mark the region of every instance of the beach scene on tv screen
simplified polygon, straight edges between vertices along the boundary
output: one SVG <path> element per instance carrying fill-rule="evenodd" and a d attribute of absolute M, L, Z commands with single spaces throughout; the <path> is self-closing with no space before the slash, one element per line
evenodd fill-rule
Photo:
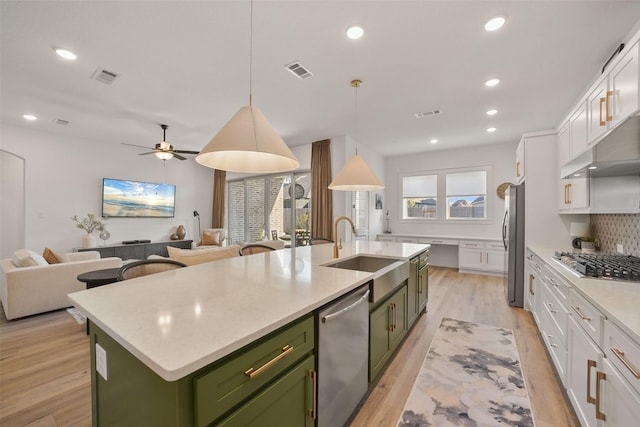
<path fill-rule="evenodd" d="M 103 191 L 103 216 L 108 217 L 174 217 L 175 202 L 175 186 L 173 185 L 111 179 L 104 179 Z"/>

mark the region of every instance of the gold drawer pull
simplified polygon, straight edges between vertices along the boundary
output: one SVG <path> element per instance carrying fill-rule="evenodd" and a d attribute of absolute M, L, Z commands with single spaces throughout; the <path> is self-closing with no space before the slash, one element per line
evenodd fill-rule
<path fill-rule="evenodd" d="M 579 306 L 571 306 L 578 314 L 581 318 L 583 320 L 587 321 L 591 321 L 591 317 L 588 317 L 581 313 L 581 310 Z"/>
<path fill-rule="evenodd" d="M 632 374 L 635 378 L 640 380 L 640 372 L 637 371 L 625 357 L 624 358 L 625 354 L 622 350 L 615 348 L 610 348 L 610 349 L 618 358 Z"/>
<path fill-rule="evenodd" d="M 598 371 L 596 375 L 596 400 L 595 404 L 596 408 L 596 419 L 602 420 L 606 421 L 606 415 L 602 412 L 600 410 L 600 384 L 601 380 L 606 380 L 606 374 Z"/>
<path fill-rule="evenodd" d="M 606 119 L 606 121 L 611 121 L 614 119 L 613 118 L 609 113 L 610 110 L 609 105 L 610 104 L 609 100 L 612 95 L 613 95 L 613 91 L 607 91 L 606 96 L 606 104 L 605 102 L 606 109 L 605 113 Z"/>
<path fill-rule="evenodd" d="M 551 341 L 553 337 L 552 335 L 548 334 L 549 342 L 550 344 L 549 345 L 554 348 L 557 347 L 557 344 L 556 344 Z"/>
<path fill-rule="evenodd" d="M 549 311 L 552 313 L 558 313 L 558 311 L 553 309 L 553 307 L 552 303 L 546 303 Z"/>
<path fill-rule="evenodd" d="M 591 385 L 591 369 L 596 367 L 596 361 L 592 360 L 587 360 L 587 392 L 587 397 L 586 399 L 588 403 L 594 404 L 596 403 L 596 399 L 592 397 L 591 397 L 590 393 Z"/>
<path fill-rule="evenodd" d="M 282 353 L 281 353 L 257 369 L 250 368 L 244 373 L 252 379 L 256 376 L 263 372 L 271 366 L 276 363 L 288 354 L 292 352 L 294 348 L 286 344 L 282 349 Z"/>
<path fill-rule="evenodd" d="M 607 98 L 599 98 L 599 124 L 601 127 L 606 125 L 606 121 L 603 118 L 603 104 L 605 104 Z"/>

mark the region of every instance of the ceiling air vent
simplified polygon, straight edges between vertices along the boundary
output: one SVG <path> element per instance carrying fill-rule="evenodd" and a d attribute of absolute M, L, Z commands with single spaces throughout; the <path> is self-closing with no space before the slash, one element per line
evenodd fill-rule
<path fill-rule="evenodd" d="M 120 76 L 115 73 L 102 68 L 98 68 L 92 75 L 91 78 L 106 84 L 111 84 Z"/>
<path fill-rule="evenodd" d="M 285 68 L 293 74 L 300 79 L 305 79 L 313 76 L 313 74 L 301 64 L 298 62 L 294 62 L 284 66 Z"/>
<path fill-rule="evenodd" d="M 428 116 L 440 114 L 440 110 L 439 109 L 435 109 L 435 110 L 424 112 L 415 113 L 414 116 L 419 119 L 422 118 L 424 118 Z"/>
<path fill-rule="evenodd" d="M 65 126 L 69 124 L 70 122 L 68 120 L 60 119 L 55 119 L 54 122 L 55 123 L 59 125 Z"/>

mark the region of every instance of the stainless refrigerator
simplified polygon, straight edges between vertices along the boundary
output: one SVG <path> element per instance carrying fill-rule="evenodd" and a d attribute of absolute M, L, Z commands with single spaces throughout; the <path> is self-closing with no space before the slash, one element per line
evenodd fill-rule
<path fill-rule="evenodd" d="M 510 185 L 505 192 L 505 213 L 503 218 L 502 235 L 505 251 L 507 270 L 507 276 L 505 286 L 505 292 L 508 304 L 514 307 L 523 307 L 524 297 L 524 279 L 525 257 L 524 238 L 525 222 L 525 188 L 524 183 L 519 185 Z"/>

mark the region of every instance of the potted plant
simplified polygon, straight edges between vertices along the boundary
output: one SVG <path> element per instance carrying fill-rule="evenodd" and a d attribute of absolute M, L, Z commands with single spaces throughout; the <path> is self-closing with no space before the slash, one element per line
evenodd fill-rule
<path fill-rule="evenodd" d="M 88 213 L 86 217 L 79 219 L 77 215 L 75 215 L 71 218 L 74 222 L 77 228 L 82 229 L 86 231 L 86 233 L 83 237 L 83 248 L 88 248 L 97 246 L 96 237 L 92 234 L 94 230 L 105 231 L 106 224 L 98 217 L 91 213 Z"/>
<path fill-rule="evenodd" d="M 584 251 L 592 252 L 596 250 L 596 238 L 592 236 L 587 236 L 585 237 L 581 237 L 581 243 L 580 248 Z"/>

